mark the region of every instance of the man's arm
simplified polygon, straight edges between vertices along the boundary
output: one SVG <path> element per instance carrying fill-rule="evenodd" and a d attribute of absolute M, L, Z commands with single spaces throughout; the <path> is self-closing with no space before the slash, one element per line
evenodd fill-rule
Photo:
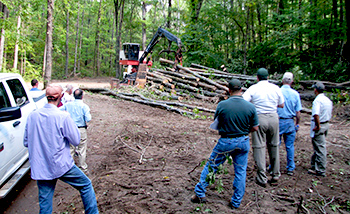
<path fill-rule="evenodd" d="M 319 131 L 320 129 L 320 122 L 319 115 L 316 114 L 312 117 L 314 117 L 315 125 L 315 129 L 314 127 L 313 131 Z"/>
<path fill-rule="evenodd" d="M 63 133 L 64 137 L 68 140 L 68 142 L 74 146 L 78 146 L 80 142 L 80 134 L 79 130 L 77 126 L 73 120 L 69 115 L 64 122 L 63 127 Z"/>
<path fill-rule="evenodd" d="M 250 132 L 254 132 L 258 130 L 259 126 L 260 125 L 256 126 L 255 126 L 250 129 Z"/>
<path fill-rule="evenodd" d="M 284 103 L 280 104 L 276 107 L 280 108 L 283 108 L 284 107 Z"/>
<path fill-rule="evenodd" d="M 295 125 L 299 125 L 300 121 L 301 113 L 302 112 L 298 111 L 296 113 L 296 121 Z"/>

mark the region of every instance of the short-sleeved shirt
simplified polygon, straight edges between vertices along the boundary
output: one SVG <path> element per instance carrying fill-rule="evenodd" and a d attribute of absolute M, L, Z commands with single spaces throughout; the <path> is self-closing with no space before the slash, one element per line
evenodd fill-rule
<path fill-rule="evenodd" d="M 256 108 L 258 114 L 276 113 L 277 111 L 277 106 L 283 104 L 284 102 L 284 98 L 281 89 L 276 85 L 268 82 L 267 80 L 262 80 L 264 81 L 259 81 L 258 83 L 253 85 L 247 89 L 247 91 L 243 94 L 243 98 L 247 101 L 253 103 Z"/>
<path fill-rule="evenodd" d="M 301 111 L 302 107 L 299 93 L 293 89 L 288 85 L 283 85 L 281 88 L 281 90 L 285 100 L 284 107 L 285 108 L 278 108 L 277 111 L 280 118 L 286 118 L 284 119 L 291 118 L 292 118 L 296 116 L 296 112 Z"/>
<path fill-rule="evenodd" d="M 31 88 L 30 91 L 42 91 L 40 89 L 36 88 Z"/>
<path fill-rule="evenodd" d="M 320 94 L 318 94 L 313 102 L 312 107 L 312 116 L 317 115 L 318 115 L 321 123 L 324 122 L 326 122 L 330 120 L 332 116 L 332 112 L 333 104 L 331 100 L 322 93 Z"/>
<path fill-rule="evenodd" d="M 25 147 L 28 147 L 30 166 L 31 164 L 31 177 L 35 180 L 50 180 L 58 178 L 63 175 L 73 167 L 74 161 L 70 153 L 70 145 L 78 146 L 80 142 L 80 133 L 74 122 L 70 117 L 69 113 L 60 111 L 54 104 L 46 104 L 44 107 L 32 112 L 28 117 L 25 129 L 24 139 L 23 143 Z"/>
<path fill-rule="evenodd" d="M 90 108 L 80 99 L 76 99 L 72 102 L 69 102 L 65 104 L 59 108 L 60 110 L 69 112 L 72 118 L 78 127 L 83 127 L 87 125 L 85 124 L 91 120 Z"/>
<path fill-rule="evenodd" d="M 75 100 L 74 97 L 66 92 L 64 92 L 64 94 L 61 99 L 62 104 L 64 105 L 66 103 L 71 102 Z"/>
<path fill-rule="evenodd" d="M 217 107 L 215 114 L 215 119 L 218 118 L 218 129 L 219 133 L 222 137 L 226 136 L 231 138 L 237 136 L 248 135 L 252 127 L 260 125 L 259 124 L 257 113 L 254 105 L 246 101 L 240 96 L 232 96 L 228 99 L 220 102 Z"/>

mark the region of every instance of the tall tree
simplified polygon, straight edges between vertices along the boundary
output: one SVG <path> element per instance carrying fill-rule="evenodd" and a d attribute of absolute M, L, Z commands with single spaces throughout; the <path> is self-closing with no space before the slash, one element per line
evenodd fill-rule
<path fill-rule="evenodd" d="M 54 1 L 56 0 L 48 0 L 47 15 L 47 29 L 46 33 L 47 37 L 46 42 L 46 49 L 47 47 L 46 54 L 46 64 L 44 74 L 44 88 L 45 88 L 51 83 L 52 69 L 52 51 L 53 45 L 52 41 L 53 29 L 53 21 Z"/>
<path fill-rule="evenodd" d="M 18 52 L 20 32 L 21 21 L 21 17 L 19 14 L 17 17 L 17 33 L 15 46 L 14 55 L 14 62 L 13 66 L 14 70 L 17 70 L 18 60 Z"/>
<path fill-rule="evenodd" d="M 3 61 L 4 55 L 5 37 L 5 30 L 4 26 L 1 27 L 0 44 L 0 71 L 2 71 Z M 0 18 L 4 20 L 9 17 L 9 10 L 8 10 L 6 5 L 1 2 L 0 3 L 0 11 L 2 15 Z"/>
<path fill-rule="evenodd" d="M 80 4 L 78 0 L 78 10 L 77 15 L 76 28 L 76 32 L 75 49 L 74 66 L 73 72 L 74 76 L 76 76 L 77 66 L 78 50 L 79 34 L 79 20 Z"/>
<path fill-rule="evenodd" d="M 101 14 L 101 6 L 102 0 L 100 0 L 98 14 L 96 28 L 95 46 L 94 63 L 95 76 L 100 76 L 100 47 L 99 49 L 100 43 L 100 32 Z"/>
<path fill-rule="evenodd" d="M 66 11 L 67 9 L 66 14 L 66 47 L 65 45 L 66 53 L 65 70 L 65 76 L 68 77 L 69 75 L 68 69 L 69 63 L 69 4 L 67 1 L 66 7 Z"/>

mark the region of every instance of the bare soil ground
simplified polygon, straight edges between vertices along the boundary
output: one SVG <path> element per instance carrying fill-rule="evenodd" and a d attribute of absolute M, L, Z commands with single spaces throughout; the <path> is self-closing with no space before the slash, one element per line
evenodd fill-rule
<path fill-rule="evenodd" d="M 135 103 L 99 94 L 85 93 L 84 100 L 90 106 L 93 119 L 89 124 L 88 133 L 89 140 L 87 161 L 91 173 L 90 177 L 95 189 L 99 209 L 101 213 L 260 213 L 337 213 L 350 213 L 350 145 L 349 141 L 350 131 L 350 121 L 346 118 L 335 117 L 331 122 L 331 126 L 327 140 L 328 158 L 327 177 L 318 177 L 307 174 L 307 170 L 310 166 L 310 158 L 313 152 L 309 131 L 309 125 L 310 115 L 302 114 L 302 123 L 295 142 L 295 156 L 296 168 L 294 177 L 286 175 L 286 154 L 284 144 L 280 146 L 281 166 L 281 175 L 278 186 L 268 186 L 263 188 L 254 183 L 256 174 L 255 165 L 251 149 L 249 156 L 247 174 L 246 191 L 240 209 L 233 211 L 227 206 L 233 192 L 232 183 L 234 176 L 233 166 L 225 163 L 229 173 L 218 175 L 222 180 L 224 189 L 220 194 L 216 189 L 216 184 L 207 189 L 208 204 L 193 204 L 189 199 L 194 193 L 194 186 L 198 181 L 202 168 L 199 164 L 208 158 L 219 137 L 216 131 L 209 129 L 212 119 L 193 119 L 161 109 Z M 66 184 L 60 183 L 55 193 L 55 213 L 83 213 L 83 206 L 78 192 Z M 109 87 L 108 79 L 97 81 L 96 80 L 70 80 L 70 83 L 87 87 Z M 33 203 L 37 205 L 37 199 L 33 197 Z M 213 110 L 217 105 L 211 104 Z"/>

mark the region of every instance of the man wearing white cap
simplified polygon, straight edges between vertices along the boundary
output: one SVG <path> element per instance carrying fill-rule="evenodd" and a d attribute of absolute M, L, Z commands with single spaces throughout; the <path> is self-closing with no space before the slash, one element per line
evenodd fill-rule
<path fill-rule="evenodd" d="M 279 117 L 279 124 L 280 144 L 283 137 L 286 148 L 287 156 L 287 175 L 292 176 L 295 168 L 294 157 L 294 143 L 297 130 L 298 132 L 300 119 L 301 103 L 300 96 L 298 92 L 291 88 L 291 85 L 293 81 L 293 74 L 290 72 L 286 72 L 282 79 L 283 86 L 281 88 L 282 93 L 284 97 L 285 101 L 284 107 L 277 110 Z M 295 126 L 294 123 L 294 118 L 296 118 L 295 121 Z"/>

